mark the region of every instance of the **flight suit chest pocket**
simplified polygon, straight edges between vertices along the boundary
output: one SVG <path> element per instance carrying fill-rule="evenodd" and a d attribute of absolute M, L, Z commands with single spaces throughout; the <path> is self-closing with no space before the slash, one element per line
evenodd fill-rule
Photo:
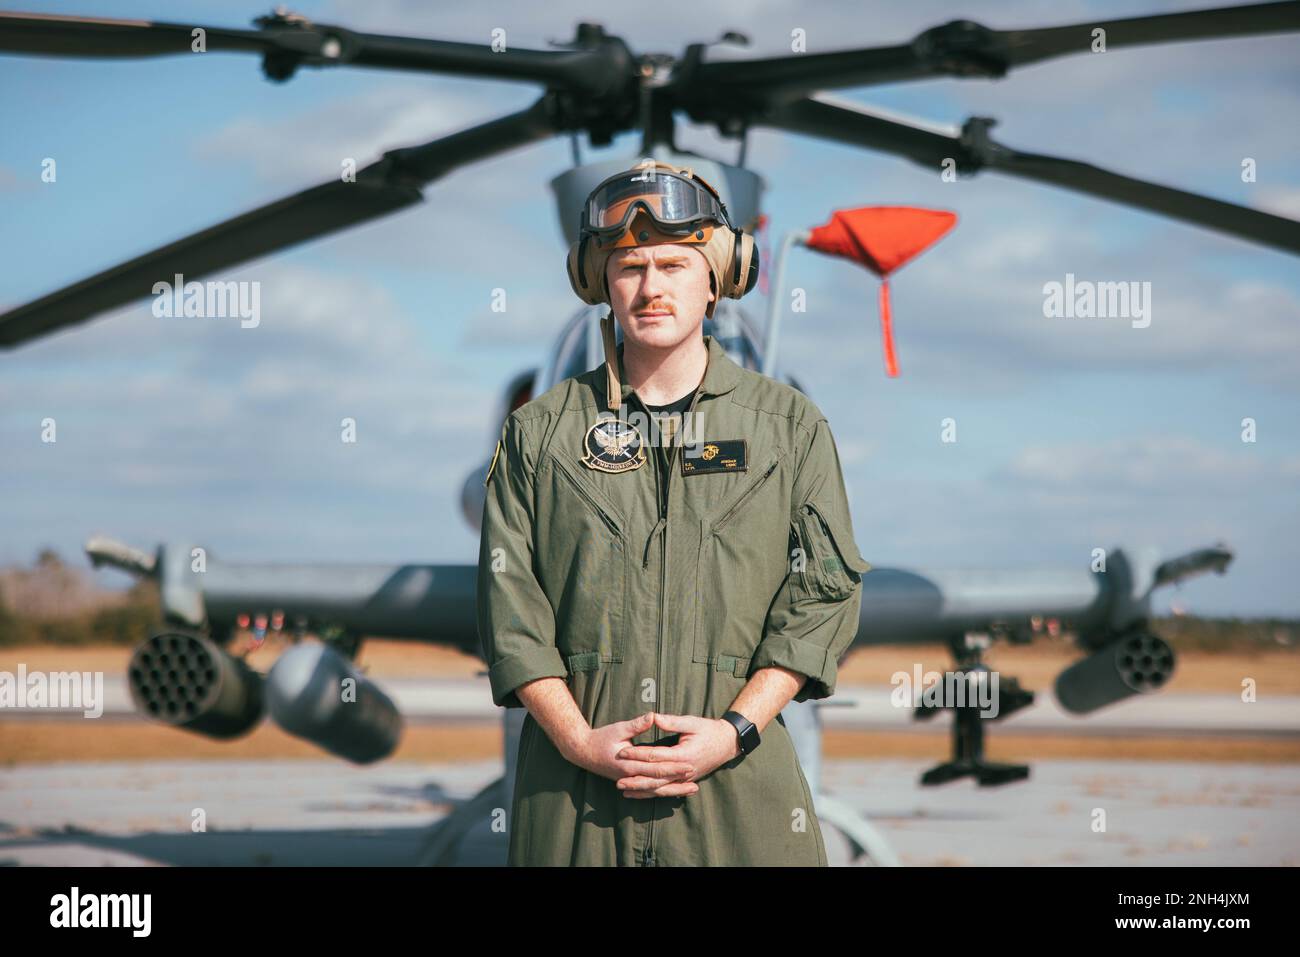
<path fill-rule="evenodd" d="M 761 640 L 767 608 L 785 576 L 787 532 L 785 517 L 789 514 L 789 483 L 783 472 L 782 454 L 779 450 L 748 472 L 749 480 L 701 520 L 695 600 L 695 620 L 692 661 L 709 662 L 741 678 L 746 673 L 750 659 Z M 702 475 L 687 480 L 697 482 L 711 481 L 710 476 Z"/>
<path fill-rule="evenodd" d="M 871 565 L 861 557 L 849 528 L 840 523 L 832 523 L 816 504 L 808 501 L 799 508 L 795 521 L 791 523 L 791 537 L 794 548 L 789 581 L 792 602 L 838 600 L 848 598 L 861 580 L 861 575 L 870 570 Z"/>
<path fill-rule="evenodd" d="M 534 533 L 537 545 L 536 572 L 556 616 L 556 644 L 570 672 L 598 669 L 603 662 L 623 661 L 628 595 L 629 555 L 625 519 L 591 482 L 575 472 L 582 466 L 572 466 L 551 453 L 544 457 L 537 474 L 538 499 Z"/>

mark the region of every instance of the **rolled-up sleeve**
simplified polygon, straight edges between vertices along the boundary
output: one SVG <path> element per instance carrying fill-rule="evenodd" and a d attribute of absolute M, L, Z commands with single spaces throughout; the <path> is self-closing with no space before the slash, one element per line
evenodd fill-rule
<path fill-rule="evenodd" d="M 820 418 L 813 427 L 811 437 L 794 482 L 789 523 L 790 557 L 787 576 L 772 602 L 767 615 L 763 637 L 750 662 L 749 674 L 763 667 L 780 666 L 807 676 L 807 680 L 794 697 L 795 701 L 826 698 L 834 693 L 839 663 L 857 634 L 862 593 L 862 575 L 872 568 L 861 556 L 855 540 L 838 452 L 826 418 Z"/>
<path fill-rule="evenodd" d="M 526 432 L 516 413 L 511 413 L 506 421 L 486 479 L 486 494 L 482 520 L 476 594 L 478 634 L 495 704 L 506 708 L 523 706 L 514 689 L 542 677 L 566 677 L 567 669 L 555 643 L 555 619 L 553 609 L 534 572 L 534 540 L 535 500 L 533 480 L 534 466 Z"/>

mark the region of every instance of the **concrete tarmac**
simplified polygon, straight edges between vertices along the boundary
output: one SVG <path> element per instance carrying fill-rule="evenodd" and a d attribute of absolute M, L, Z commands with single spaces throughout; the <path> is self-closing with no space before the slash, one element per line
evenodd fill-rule
<path fill-rule="evenodd" d="M 417 864 L 431 828 L 458 801 L 472 796 L 502 773 L 499 760 L 436 765 L 389 762 L 363 768 L 330 759 L 301 761 L 74 763 L 22 766 L 0 771 L 0 865 L 235 865 L 381 866 Z M 826 760 L 823 766 L 825 791 L 860 813 L 882 832 L 903 865 L 1196 866 L 1210 865 L 1293 866 L 1300 864 L 1300 767 L 1281 765 L 1152 763 L 1113 761 L 1038 761 L 1026 782 L 982 790 L 968 780 L 926 789 L 916 783 L 929 761 Z M 828 853 L 834 865 L 852 864 L 843 835 L 824 825 Z M 194 831 L 199 809 L 206 832 Z"/>

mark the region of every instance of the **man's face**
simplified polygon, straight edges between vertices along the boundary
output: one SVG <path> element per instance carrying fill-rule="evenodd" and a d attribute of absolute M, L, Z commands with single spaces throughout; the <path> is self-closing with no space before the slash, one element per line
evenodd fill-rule
<path fill-rule="evenodd" d="M 700 329 L 708 304 L 714 297 L 711 287 L 711 272 L 702 252 L 688 244 L 665 243 L 626 248 L 609 257 L 606 266 L 611 308 L 623 331 L 625 339 L 637 345 L 653 348 L 672 348 Z"/>

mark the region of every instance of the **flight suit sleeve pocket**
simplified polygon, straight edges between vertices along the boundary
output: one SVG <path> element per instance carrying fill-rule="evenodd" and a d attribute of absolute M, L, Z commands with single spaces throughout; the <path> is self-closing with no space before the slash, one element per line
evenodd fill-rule
<path fill-rule="evenodd" d="M 827 520 L 827 511 L 808 501 L 802 505 L 792 526 L 792 534 L 797 542 L 794 563 L 790 578 L 791 598 L 792 602 L 838 600 L 848 598 L 861 581 L 861 575 L 872 568 L 859 553 L 850 531 Z"/>
<path fill-rule="evenodd" d="M 774 665 L 806 676 L 806 680 L 792 700 L 799 702 L 830 697 L 834 693 L 839 663 L 857 635 L 862 605 L 862 575 L 872 567 L 860 556 L 852 531 L 852 522 L 836 448 L 825 418 L 813 427 L 809 448 L 796 476 L 791 501 L 796 506 L 788 514 L 791 554 L 784 583 L 770 603 L 761 641 L 750 662 L 749 673 Z"/>

